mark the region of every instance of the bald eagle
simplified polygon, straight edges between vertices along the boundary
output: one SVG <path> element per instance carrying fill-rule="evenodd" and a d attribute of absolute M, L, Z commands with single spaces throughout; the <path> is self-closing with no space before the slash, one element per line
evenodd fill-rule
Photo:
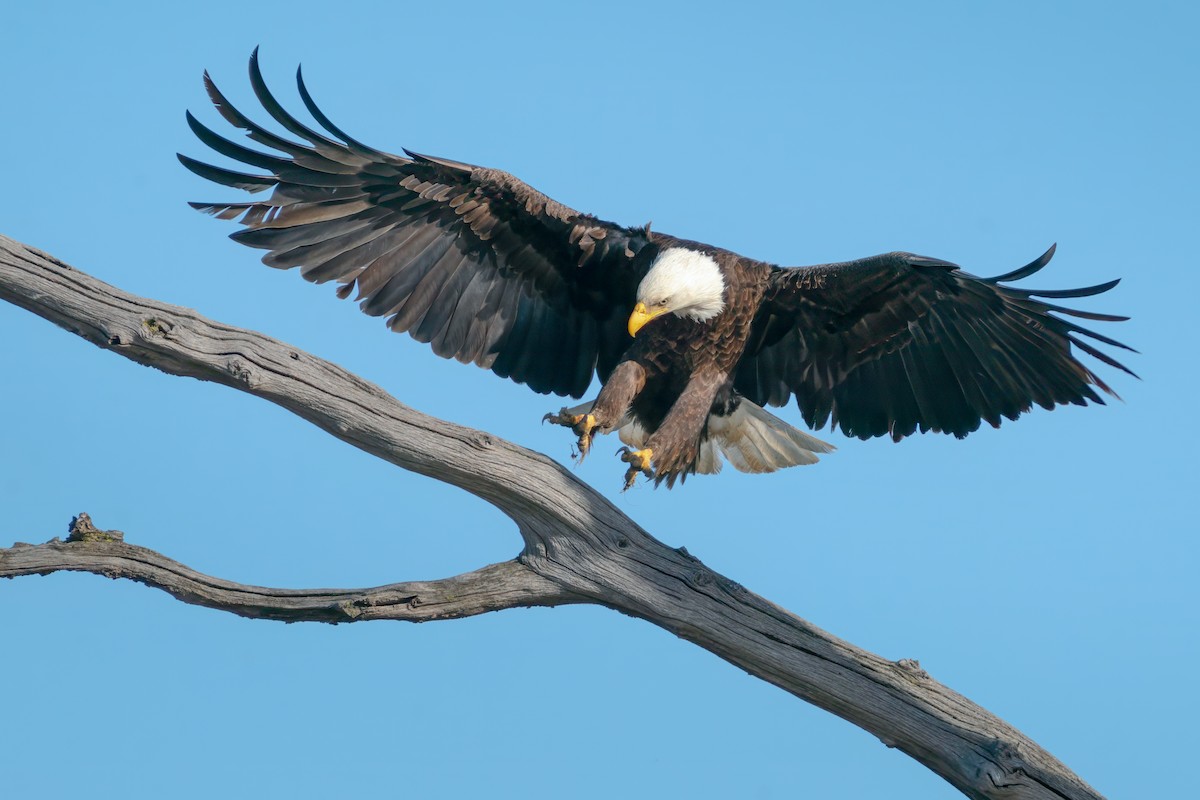
<path fill-rule="evenodd" d="M 641 227 L 624 227 L 563 206 L 505 172 L 412 152 L 399 156 L 373 149 L 343 132 L 315 105 L 298 70 L 298 94 L 322 132 L 287 113 L 264 83 L 255 52 L 250 61 L 250 84 L 266 112 L 297 140 L 271 132 L 234 108 L 205 73 L 205 87 L 220 116 L 275 155 L 223 139 L 188 113 L 187 122 L 205 146 L 258 170 L 248 174 L 178 156 L 186 168 L 209 180 L 253 193 L 271 190 L 267 199 L 191 205 L 218 218 L 241 220 L 235 241 L 269 251 L 261 260 L 271 268 L 294 268 L 312 283 L 337 282 L 343 300 L 354 291 L 364 313 L 388 317 L 389 328 L 430 344 L 437 355 L 473 363 L 540 392 L 582 398 L 596 372 L 603 386 L 595 400 L 545 417 L 574 430 L 580 455 L 586 454 L 596 433 L 619 432 L 627 489 L 641 473 L 668 486 L 692 473 L 716 473 L 724 459 L 743 472 L 765 472 L 814 461 L 832 447 L 764 410 L 795 398 L 805 422 L 817 431 L 828 423 L 850 436 L 903 438 L 919 430 L 965 436 L 985 421 L 994 427 L 1038 405 L 1104 403 L 1093 387 L 1116 394 L 1072 354 L 1071 346 L 1125 372 L 1131 371 L 1080 336 L 1128 351 L 1125 346 L 1070 319 L 1113 321 L 1127 318 L 1054 306 L 1047 299 L 1086 297 L 1108 291 L 1117 281 L 1074 290 L 1034 291 L 1005 285 L 1042 270 L 1055 248 L 1025 266 L 994 278 L 974 277 L 948 261 L 900 252 L 810 267 L 780 267 Z"/>

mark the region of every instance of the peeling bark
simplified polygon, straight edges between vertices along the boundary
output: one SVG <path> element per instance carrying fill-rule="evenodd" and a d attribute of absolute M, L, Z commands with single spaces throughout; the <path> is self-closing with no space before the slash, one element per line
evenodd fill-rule
<path fill-rule="evenodd" d="M 715 572 L 690 555 L 658 542 L 608 501 L 551 459 L 479 431 L 436 419 L 404 406 L 379 388 L 330 363 L 258 333 L 207 320 L 194 311 L 127 294 L 34 249 L 0 236 L 0 296 L 102 347 L 168 373 L 217 382 L 274 402 L 344 441 L 403 468 L 444 481 L 489 501 L 517 523 L 525 545 L 515 559 L 446 579 L 349 590 L 284 590 L 242 585 L 203 575 L 158 553 L 123 542 L 121 537 L 76 519 L 74 540 L 0 549 L 0 578 L 73 570 L 135 580 L 168 592 L 182 601 L 249 616 L 290 621 L 344 622 L 383 619 L 421 621 L 459 617 L 519 606 L 595 603 L 644 619 L 710 651 L 750 673 L 859 726 L 921 762 L 971 798 L 1101 800 L 1101 796 L 1038 745 L 1000 719 L 932 679 L 914 660 L 889 661 L 844 642 Z"/>

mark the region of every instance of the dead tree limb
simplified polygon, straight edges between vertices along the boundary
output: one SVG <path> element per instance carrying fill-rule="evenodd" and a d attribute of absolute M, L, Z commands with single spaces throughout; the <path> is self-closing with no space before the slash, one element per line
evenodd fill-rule
<path fill-rule="evenodd" d="M 67 541 L 55 539 L 40 545 L 20 543 L 0 552 L 0 576 L 7 577 L 63 571 L 79 571 L 132 580 L 165 591 L 181 601 L 247 617 L 293 622 L 318 622 L 335 623 L 385 619 L 418 622 L 460 618 L 516 607 L 553 606 L 587 601 L 558 584 L 542 577 L 518 560 L 503 562 L 442 580 L 405 582 L 364 589 L 279 589 L 245 585 L 206 575 L 150 549 L 125 543 L 122 532 L 95 529 L 88 514 L 81 514 L 72 521 Z"/>
<path fill-rule="evenodd" d="M 592 602 L 644 619 L 710 651 L 750 673 L 859 726 L 924 764 L 971 798 L 1102 800 L 1101 796 L 1038 745 L 1000 719 L 929 677 L 914 661 L 891 662 L 838 639 L 715 572 L 690 555 L 658 542 L 599 494 L 554 461 L 483 432 L 436 419 L 404 406 L 379 388 L 330 363 L 261 334 L 211 321 L 190 310 L 127 294 L 34 249 L 0 236 L 0 296 L 110 351 L 165 372 L 224 384 L 274 402 L 344 441 L 403 468 L 455 485 L 490 502 L 516 522 L 525 545 L 515 560 L 439 581 L 402 583 L 362 590 L 280 590 L 240 585 L 201 574 L 152 551 L 84 530 L 71 541 L 0 548 L 0 578 L 70 569 L 132 579 L 166 590 L 180 600 L 249 616 L 330 622 L 375 619 L 425 620 L 464 616 L 512 606 Z"/>

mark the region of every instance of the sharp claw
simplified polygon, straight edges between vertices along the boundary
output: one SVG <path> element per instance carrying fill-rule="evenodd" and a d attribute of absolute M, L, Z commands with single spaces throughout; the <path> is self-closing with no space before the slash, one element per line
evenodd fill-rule
<path fill-rule="evenodd" d="M 652 451 L 649 447 L 636 451 L 625 445 L 616 452 L 620 454 L 621 461 L 630 465 L 625 474 L 625 483 L 622 491 L 626 491 L 633 486 L 639 473 L 644 475 L 648 478 L 653 478 L 655 473 L 652 463 Z"/>
<path fill-rule="evenodd" d="M 587 455 L 590 450 L 592 442 L 592 436 L 590 432 L 581 434 L 576 444 L 579 450 L 578 459 L 580 462 Z"/>
<path fill-rule="evenodd" d="M 599 425 L 596 419 L 592 414 L 570 414 L 568 409 L 564 407 L 557 413 L 548 413 L 543 418 L 543 424 L 548 421 L 558 425 L 571 428 L 578 436 L 577 446 L 578 450 L 577 460 L 582 460 L 590 450 L 595 431 Z"/>

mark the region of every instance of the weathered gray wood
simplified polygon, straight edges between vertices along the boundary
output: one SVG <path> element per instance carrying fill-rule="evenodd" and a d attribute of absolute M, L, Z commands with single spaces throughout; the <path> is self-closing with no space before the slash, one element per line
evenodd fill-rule
<path fill-rule="evenodd" d="M 73 520 L 68 541 L 53 540 L 39 545 L 20 543 L 0 551 L 0 576 L 7 577 L 63 571 L 83 571 L 132 580 L 162 590 L 183 601 L 252 618 L 335 623 L 385 619 L 418 622 L 459 618 L 515 607 L 563 605 L 584 600 L 517 561 L 504 562 L 443 580 L 406 582 L 365 589 L 276 589 L 235 583 L 200 573 L 155 551 L 124 543 L 122 532 L 97 530 L 85 513 Z"/>
<path fill-rule="evenodd" d="M 180 599 L 246 615 L 326 621 L 357 600 L 381 599 L 383 610 L 353 618 L 431 619 L 523 605 L 594 602 L 647 620 L 705 648 L 754 675 L 850 721 L 928 766 L 970 798 L 1098 799 L 1102 797 L 1043 749 L 1006 723 L 931 678 L 913 661 L 891 662 L 842 641 L 716 573 L 685 552 L 659 543 L 600 495 L 552 460 L 485 433 L 423 415 L 345 370 L 264 335 L 207 320 L 194 311 L 130 295 L 90 277 L 41 252 L 0 236 L 0 297 L 33 312 L 99 346 L 164 371 L 221 383 L 272 401 L 351 444 L 399 466 L 453 484 L 491 502 L 516 522 L 526 545 L 515 560 L 442 581 L 398 584 L 366 590 L 282 591 L 243 586 L 201 575 L 152 551 L 113 541 L 52 542 L 0 550 L 0 577 L 76 569 L 134 579 L 165 589 Z M 427 616 L 402 611 L 410 595 L 443 603 Z M 458 605 L 447 600 L 454 581 L 470 587 L 472 596 Z"/>

